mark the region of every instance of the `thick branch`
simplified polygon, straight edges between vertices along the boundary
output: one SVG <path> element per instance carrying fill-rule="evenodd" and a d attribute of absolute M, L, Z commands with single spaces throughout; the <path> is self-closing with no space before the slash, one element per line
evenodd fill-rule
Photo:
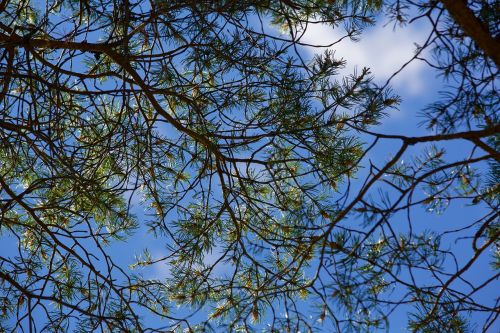
<path fill-rule="evenodd" d="M 127 59 L 113 50 L 113 47 L 119 45 L 119 42 L 109 43 L 93 43 L 81 42 L 61 41 L 49 39 L 29 38 L 25 38 L 14 34 L 10 36 L 0 33 L 0 41 L 12 47 L 16 47 L 20 46 L 24 47 L 28 46 L 36 48 L 62 49 L 71 50 L 78 50 L 84 52 L 97 52 L 106 54 L 116 63 L 120 66 L 130 75 L 132 79 L 143 91 L 155 110 L 162 116 L 172 125 L 178 130 L 186 134 L 204 146 L 218 158 L 225 159 L 214 143 L 204 136 L 184 126 L 178 121 L 163 109 L 149 89 L 149 88 L 140 76 L 130 64 Z M 185 102 L 192 105 L 192 101 L 182 96 L 175 95 L 184 99 Z"/>
<path fill-rule="evenodd" d="M 497 67 L 499 67 L 500 61 L 500 50 L 498 41 L 492 36 L 489 30 L 474 14 L 467 5 L 467 0 L 441 0 L 441 2 L 449 13 L 450 15 L 469 37 L 473 39 L 474 41 L 485 53 L 489 57 L 494 61 Z"/>

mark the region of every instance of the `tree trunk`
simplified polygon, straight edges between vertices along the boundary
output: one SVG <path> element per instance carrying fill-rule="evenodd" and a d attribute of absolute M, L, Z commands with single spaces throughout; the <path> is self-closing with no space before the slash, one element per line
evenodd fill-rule
<path fill-rule="evenodd" d="M 485 53 L 489 57 L 494 61 L 497 67 L 499 67 L 500 61 L 499 43 L 491 34 L 487 26 L 484 25 L 473 13 L 468 6 L 466 0 L 441 0 L 441 2 L 452 17 L 468 36 L 474 40 L 474 41 Z"/>

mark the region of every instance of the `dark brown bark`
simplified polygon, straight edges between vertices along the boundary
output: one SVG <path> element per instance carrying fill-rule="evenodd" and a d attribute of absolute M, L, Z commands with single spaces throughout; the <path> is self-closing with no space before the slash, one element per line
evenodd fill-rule
<path fill-rule="evenodd" d="M 491 34 L 488 28 L 474 14 L 467 4 L 467 0 L 441 0 L 441 2 L 450 15 L 469 37 L 473 39 L 476 44 L 483 50 L 486 55 L 494 61 L 497 67 L 500 65 L 500 50 L 498 41 Z"/>

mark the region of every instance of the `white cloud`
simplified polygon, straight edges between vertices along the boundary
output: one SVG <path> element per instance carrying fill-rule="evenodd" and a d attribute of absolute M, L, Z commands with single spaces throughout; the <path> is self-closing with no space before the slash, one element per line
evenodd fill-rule
<path fill-rule="evenodd" d="M 166 262 L 161 262 L 153 264 L 153 272 L 151 273 L 151 277 L 155 279 L 162 280 L 164 280 L 172 277 L 171 272 L 172 274 L 169 264 Z"/>
<path fill-rule="evenodd" d="M 393 24 L 384 25 L 380 24 L 365 31 L 358 42 L 353 42 L 347 37 L 329 48 L 335 51 L 336 58 L 344 58 L 347 62 L 347 67 L 341 74 L 353 73 L 354 68 L 370 67 L 377 83 L 385 83 L 387 79 L 414 56 L 416 47 L 415 43 L 422 45 L 428 35 L 429 31 L 418 26 L 411 25 L 393 30 Z M 416 60 L 411 63 L 391 81 L 391 85 L 400 91 L 413 96 L 422 93 L 426 86 L 425 72 L 430 69 L 424 62 Z M 338 40 L 344 36 L 344 31 L 339 28 L 333 29 L 329 26 L 317 24 L 308 27 L 301 41 L 316 45 L 327 45 Z M 323 51 L 308 46 L 307 50 L 311 55 Z"/>

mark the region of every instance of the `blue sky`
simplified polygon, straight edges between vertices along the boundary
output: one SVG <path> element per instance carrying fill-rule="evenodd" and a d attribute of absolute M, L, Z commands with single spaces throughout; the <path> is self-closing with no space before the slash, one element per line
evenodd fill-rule
<path fill-rule="evenodd" d="M 414 43 L 422 44 L 428 34 L 428 28 L 422 24 L 416 24 L 394 30 L 392 25 L 382 21 L 364 33 L 360 42 L 354 43 L 348 40 L 344 40 L 332 47 L 337 56 L 347 60 L 347 67 L 341 74 L 349 74 L 357 67 L 370 67 L 377 83 L 384 84 L 389 77 L 412 58 L 415 48 Z M 435 76 L 438 74 L 422 62 L 414 61 L 390 82 L 393 90 L 403 98 L 399 111 L 392 111 L 375 130 L 381 133 L 416 135 L 432 134 L 432 132 L 416 125 L 423 120 L 417 115 L 427 104 L 437 99 L 439 90 L 443 88 L 443 82 Z M 465 225 L 485 212 L 480 206 L 469 207 L 467 202 L 455 202 L 441 215 L 431 214 L 422 209 L 414 209 L 413 214 L 416 230 L 444 230 Z M 125 267 L 134 262 L 134 256 L 140 256 L 143 249 L 147 248 L 153 258 L 162 257 L 166 252 L 164 240 L 145 232 L 145 228 L 141 228 L 126 242 L 118 242 L 109 246 L 109 252 L 119 264 Z M 314 44 L 328 44 L 343 36 L 343 30 L 333 30 L 329 27 L 316 25 L 309 28 L 304 37 L 303 41 Z M 366 157 L 380 165 L 387 160 L 397 145 L 388 141 L 383 141 Z M 164 262 L 148 267 L 134 270 L 148 278 L 165 279 L 170 275 L 168 267 Z M 390 332 L 405 332 L 407 323 L 406 313 L 407 309 L 402 308 L 392 317 Z M 471 249 L 466 240 L 454 243 L 447 240 L 449 246 L 464 263 L 471 255 Z M 464 141 L 443 144 L 450 159 L 463 157 L 463 151 L 470 146 Z M 475 270 L 468 273 L 479 279 L 492 271 L 489 269 L 487 256 L 483 256 L 483 260 L 478 263 Z M 133 204 L 132 211 L 141 222 L 146 218 L 146 213 L 140 202 L 140 194 L 136 193 L 132 200 Z M 15 247 L 15 239 L 2 240 L 0 249 L 4 256 Z M 495 290 L 486 289 L 477 296 L 490 303 Z M 221 263 L 213 273 L 224 274 L 230 271 L 230 267 Z M 318 50 L 302 49 L 302 56 L 311 59 Z M 207 255 L 206 262 L 213 262 L 219 255 L 216 248 L 212 253 Z M 479 324 L 483 318 L 478 316 L 470 320 Z M 500 326 L 496 325 L 490 332 L 500 331 Z M 207 314 L 200 313 L 198 319 Z M 363 171 L 357 176 L 362 179 Z M 326 325 L 324 331 L 329 331 Z M 421 150 L 419 146 L 415 151 Z"/>
<path fill-rule="evenodd" d="M 418 125 L 424 120 L 419 114 L 425 106 L 439 99 L 439 91 L 444 90 L 446 85 L 436 71 L 422 61 L 416 60 L 407 65 L 415 54 L 416 44 L 423 45 L 429 34 L 429 26 L 423 22 L 418 21 L 414 24 L 395 28 L 393 24 L 380 19 L 375 26 L 366 29 L 359 42 L 344 39 L 332 47 L 337 57 L 341 57 L 348 61 L 343 73 L 348 74 L 356 67 L 369 67 L 374 75 L 376 83 L 383 85 L 397 70 L 403 70 L 390 81 L 390 85 L 403 100 L 398 110 L 394 110 L 379 125 L 371 130 L 378 133 L 397 134 L 409 136 L 427 135 L 436 134 L 433 130 Z M 412 209 L 414 232 L 429 230 L 442 231 L 460 228 L 483 216 L 488 211 L 482 206 L 471 206 L 469 201 L 458 200 L 451 203 L 443 213 L 429 212 L 422 208 Z M 342 38 L 342 29 L 333 30 L 329 27 L 317 25 L 310 27 L 303 37 L 305 41 L 312 44 L 327 44 Z M 442 244 L 450 249 L 457 256 L 460 267 L 472 256 L 473 252 L 469 241 L 464 239 L 454 242 L 460 236 L 450 235 L 443 238 Z M 471 150 L 472 145 L 464 139 L 435 145 L 446 150 L 445 156 L 448 161 L 467 157 L 465 153 Z M 464 274 L 473 281 L 482 281 L 492 276 L 491 263 L 491 253 L 482 256 L 473 269 Z M 386 140 L 380 143 L 367 157 L 381 166 L 400 144 Z M 391 316 L 390 332 L 406 332 L 408 308 L 402 307 Z M 499 285 L 498 281 L 476 294 L 478 301 L 494 306 Z M 481 332 L 482 322 L 487 316 L 475 314 L 470 319 L 472 326 Z M 496 322 L 487 332 L 500 332 L 500 323 Z M 424 144 L 409 151 L 414 154 L 421 152 Z M 456 289 L 466 291 L 467 287 L 463 284 Z M 401 160 L 410 159 L 412 154 L 406 154 Z M 430 57 L 429 51 L 424 51 L 423 56 Z M 316 51 L 312 48 L 307 51 L 311 55 Z M 398 216 L 392 220 L 397 223 Z M 448 267 L 452 269 L 452 264 L 448 263 Z M 480 167 L 486 167 L 483 163 Z"/>
<path fill-rule="evenodd" d="M 384 84 L 390 77 L 414 56 L 415 44 L 423 44 L 429 32 L 425 24 L 416 24 L 394 29 L 392 24 L 379 23 L 374 27 L 368 28 L 359 41 L 355 43 L 346 39 L 332 47 L 337 57 L 341 57 L 347 60 L 347 65 L 340 75 L 350 75 L 355 68 L 370 67 L 377 83 Z M 391 81 L 391 87 L 403 99 L 398 111 L 394 110 L 383 120 L 382 124 L 373 129 L 377 132 L 412 136 L 433 134 L 433 132 L 418 124 L 423 120 L 418 114 L 428 104 L 439 98 L 438 93 L 445 86 L 435 71 L 421 61 L 414 61 Z M 453 202 L 443 214 L 429 213 L 423 208 L 413 209 L 412 214 L 415 230 L 431 230 L 442 231 L 463 226 L 486 212 L 479 206 L 470 207 L 468 202 Z M 131 261 L 134 253 L 140 254 L 139 249 L 147 244 L 147 248 L 155 259 L 165 254 L 165 247 L 161 240 L 142 234 L 125 244 L 117 244 L 113 247 L 121 254 L 124 264 Z M 343 29 L 333 30 L 329 27 L 316 25 L 310 27 L 303 38 L 303 42 L 325 45 L 342 37 Z M 367 158 L 381 165 L 391 156 L 391 152 L 398 147 L 397 143 L 386 140 L 377 145 Z M 455 236 L 443 240 L 444 245 L 454 251 L 459 259 L 464 261 L 470 257 L 472 252 L 469 244 L 465 240 L 455 243 L 451 242 Z M 389 332 L 406 332 L 408 308 L 402 307 L 393 313 Z M 463 156 L 464 148 L 470 149 L 470 145 L 464 141 L 458 141 L 439 145 L 447 151 L 446 155 L 452 160 Z M 167 264 L 162 263 L 139 270 L 147 277 L 163 279 L 170 275 Z M 489 257 L 483 256 L 474 269 L 468 274 L 479 280 L 484 276 L 490 276 Z M 491 288 L 479 292 L 478 299 L 491 304 Z M 301 50 L 303 58 L 311 58 L 321 49 L 305 48 Z M 220 263 L 215 271 L 216 275 L 231 272 L 231 267 Z M 469 319 L 479 330 L 484 316 L 477 316 Z M 216 249 L 206 257 L 207 263 L 215 260 L 220 255 Z M 414 148 L 412 153 L 418 154 L 424 146 Z M 140 207 L 136 206 L 136 214 L 140 217 L 142 213 Z M 491 332 L 499 331 L 500 327 L 491 327 Z M 324 327 L 325 331 L 329 331 L 327 320 Z M 364 172 L 362 170 L 358 176 L 361 181 Z M 207 312 L 202 312 L 197 318 L 202 318 Z M 402 159 L 411 158 L 411 153 Z"/>

